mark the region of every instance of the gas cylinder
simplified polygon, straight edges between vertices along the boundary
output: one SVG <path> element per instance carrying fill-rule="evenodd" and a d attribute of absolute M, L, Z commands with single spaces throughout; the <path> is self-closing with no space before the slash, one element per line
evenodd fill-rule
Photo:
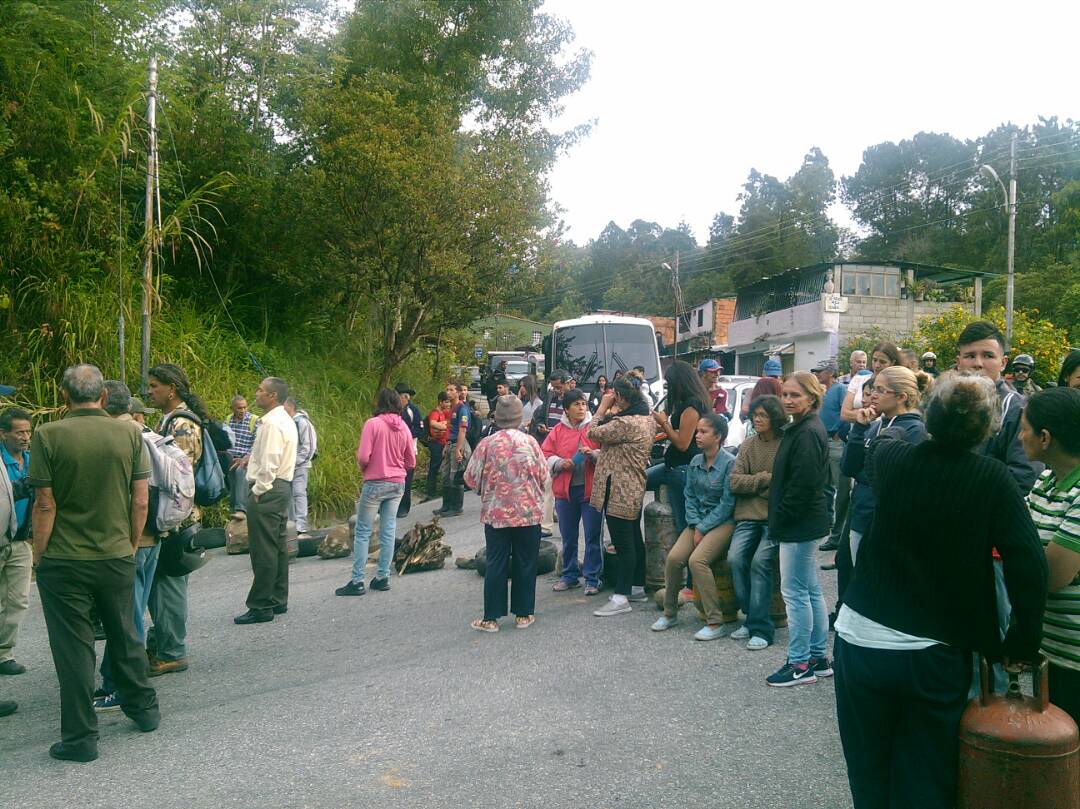
<path fill-rule="evenodd" d="M 1018 672 L 1010 671 L 1007 693 L 999 695 L 990 692 L 989 667 L 985 658 L 980 661 L 981 696 L 970 702 L 961 719 L 958 794 L 957 807 L 964 809 L 1080 809 L 1080 738 L 1076 724 L 1069 715 L 1048 702 L 1048 672 L 1046 659 L 1040 655 L 1033 673 L 1034 697 L 1026 697 L 1020 689 Z"/>
<path fill-rule="evenodd" d="M 668 552 L 677 540 L 675 522 L 666 485 L 661 485 L 656 495 L 655 500 L 644 507 L 644 526 L 643 535 L 646 557 L 646 590 L 652 592 L 665 586 L 665 565 Z"/>

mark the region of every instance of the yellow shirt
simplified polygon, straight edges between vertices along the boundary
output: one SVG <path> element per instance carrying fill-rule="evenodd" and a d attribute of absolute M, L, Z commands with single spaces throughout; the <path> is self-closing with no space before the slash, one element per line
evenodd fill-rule
<path fill-rule="evenodd" d="M 270 490 L 275 480 L 279 479 L 289 482 L 293 480 L 298 440 L 296 425 L 283 406 L 279 405 L 268 412 L 259 421 L 259 426 L 251 452 L 246 473 L 246 481 L 252 485 L 252 495 L 259 496 Z"/>

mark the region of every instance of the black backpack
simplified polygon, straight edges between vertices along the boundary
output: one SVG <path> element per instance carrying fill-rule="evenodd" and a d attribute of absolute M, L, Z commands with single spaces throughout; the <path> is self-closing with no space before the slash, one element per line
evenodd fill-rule
<path fill-rule="evenodd" d="M 471 448 L 474 449 L 484 436 L 484 428 L 480 417 L 472 403 L 468 401 L 467 406 L 469 409 L 469 421 L 466 433 L 466 440 Z"/>

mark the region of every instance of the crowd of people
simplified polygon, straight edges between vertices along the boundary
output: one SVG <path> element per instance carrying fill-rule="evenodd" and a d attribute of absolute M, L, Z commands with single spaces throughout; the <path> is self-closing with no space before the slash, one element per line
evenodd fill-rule
<path fill-rule="evenodd" d="M 647 491 L 665 488 L 677 536 L 666 557 L 663 612 L 650 629 L 668 631 L 681 623 L 680 602 L 691 595 L 702 619 L 692 638 L 702 642 L 731 637 L 754 652 L 776 640 L 770 609 L 777 561 L 788 626 L 786 662 L 765 680 L 770 687 L 800 686 L 835 674 L 838 721 L 856 808 L 892 805 L 949 806 L 956 788 L 957 724 L 972 687 L 973 654 L 1007 666 L 1044 654 L 1049 661 L 1051 701 L 1080 718 L 1080 392 L 1080 351 L 1066 357 L 1056 388 L 1036 390 L 1026 354 L 1013 360 L 1013 383 L 1006 382 L 1007 345 L 994 325 L 976 321 L 959 336 L 955 368 L 941 372 L 932 353 L 917 357 L 887 342 L 851 355 L 846 378 L 831 361 L 783 376 L 777 359 L 768 360 L 743 413 L 729 414 L 716 360 L 669 365 L 663 407 L 654 409 L 642 369 L 632 369 L 586 393 L 567 372 L 554 369 L 543 392 L 529 376 L 511 393 L 502 382 L 485 425 L 462 384 L 449 383 L 425 418 L 406 383 L 378 391 L 373 415 L 363 425 L 355 459 L 364 480 L 357 505 L 352 574 L 337 596 L 389 590 L 397 520 L 407 514 L 419 442 L 429 450 L 426 497 L 443 496 L 436 514 L 445 520 L 462 514 L 466 487 L 479 495 L 486 548 L 483 612 L 471 628 L 491 634 L 508 613 L 519 630 L 536 622 L 536 567 L 541 538 L 558 524 L 562 554 L 553 592 L 614 590 L 592 613 L 604 619 L 630 613 L 646 596 L 642 512 Z M 0 448 L 7 472 L 0 502 L 0 675 L 26 671 L 13 654 L 34 568 L 61 690 L 61 739 L 49 752 L 56 758 L 87 761 L 98 757 L 95 712 L 122 710 L 143 731 L 155 730 L 160 718 L 151 677 L 187 670 L 187 581 L 199 558 L 190 544 L 202 506 L 228 494 L 232 515 L 247 519 L 253 579 L 238 625 L 271 621 L 288 610 L 287 520 L 307 531 L 307 473 L 318 452 L 314 427 L 280 378 L 264 378 L 255 395 L 257 419 L 238 395 L 224 424 L 216 423 L 181 368 L 165 363 L 150 369 L 149 401 L 162 416 L 154 432 L 144 425 L 148 408 L 92 365 L 69 367 L 61 382 L 68 415 L 34 429 L 29 413 L 12 407 L 0 414 Z M 174 524 L 163 525 L 164 468 L 193 479 L 188 508 Z M 726 559 L 743 622 L 725 623 L 713 569 Z M 831 615 L 819 582 L 819 548 L 834 551 L 839 599 Z M 93 610 L 106 638 L 99 689 L 95 688 Z M 378 516 L 380 549 L 375 576 L 365 583 L 366 552 Z M 746 436 L 734 454 L 724 449 L 731 417 L 746 420 Z M 833 623 L 836 637 L 831 661 L 827 641 Z"/>

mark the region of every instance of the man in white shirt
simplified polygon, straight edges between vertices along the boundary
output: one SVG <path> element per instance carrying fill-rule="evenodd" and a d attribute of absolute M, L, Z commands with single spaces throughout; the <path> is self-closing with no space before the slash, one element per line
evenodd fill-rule
<path fill-rule="evenodd" d="M 262 380 L 255 397 L 256 407 L 264 412 L 247 465 L 246 480 L 251 487 L 247 510 L 249 550 L 253 572 L 253 581 L 247 599 L 247 612 L 233 619 L 238 624 L 249 624 L 272 621 L 274 616 L 287 612 L 288 592 L 288 559 L 286 543 L 286 525 L 298 447 L 298 436 L 296 424 L 283 406 L 288 396 L 288 385 L 276 376 Z"/>

